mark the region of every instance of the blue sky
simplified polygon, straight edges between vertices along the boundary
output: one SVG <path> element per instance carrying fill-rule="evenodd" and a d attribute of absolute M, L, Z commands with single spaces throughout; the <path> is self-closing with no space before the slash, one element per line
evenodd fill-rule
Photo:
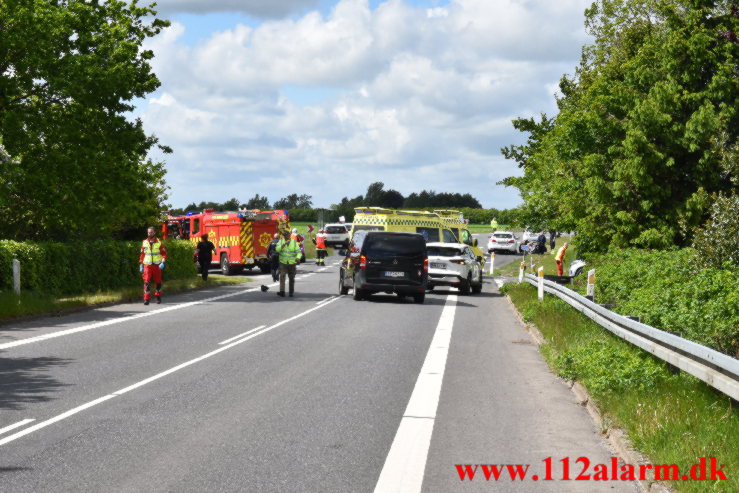
<path fill-rule="evenodd" d="M 516 191 L 496 185 L 498 180 L 519 172 L 516 166 L 502 158 L 499 147 L 524 140 L 510 125 L 511 118 L 555 112 L 554 95 L 559 77 L 575 69 L 582 44 L 588 41 L 581 24 L 587 0 L 495 0 L 274 0 L 267 2 L 256 0 L 159 0 L 162 16 L 173 21 L 172 27 L 146 44 L 155 51 L 154 68 L 163 85 L 136 110 L 148 130 L 176 151 L 166 157 L 171 205 L 181 206 L 194 201 L 236 198 L 245 201 L 258 192 L 274 201 L 291 193 L 309 193 L 317 206 L 327 207 L 346 196 L 362 195 L 369 183 L 379 180 L 405 194 L 423 189 L 474 194 L 486 207 L 512 207 L 521 202 Z"/>

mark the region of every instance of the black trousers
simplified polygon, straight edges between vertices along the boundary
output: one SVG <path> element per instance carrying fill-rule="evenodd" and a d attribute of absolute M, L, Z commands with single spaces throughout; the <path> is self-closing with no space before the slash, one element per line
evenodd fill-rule
<path fill-rule="evenodd" d="M 201 274 L 203 280 L 207 280 L 210 266 L 212 261 L 212 259 L 204 259 L 201 261 L 200 259 L 199 262 Z"/>
<path fill-rule="evenodd" d="M 276 255 L 271 258 L 271 273 L 273 280 L 273 281 L 277 281 L 279 278 L 279 256 Z"/>

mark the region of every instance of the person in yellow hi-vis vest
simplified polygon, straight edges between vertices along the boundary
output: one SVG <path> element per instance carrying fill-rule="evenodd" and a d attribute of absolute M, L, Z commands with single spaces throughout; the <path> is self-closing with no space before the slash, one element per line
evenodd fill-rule
<path fill-rule="evenodd" d="M 496 218 L 494 217 L 493 217 L 490 223 L 491 228 L 492 232 L 495 232 L 498 228 L 498 223 Z"/>
<path fill-rule="evenodd" d="M 283 232 L 283 237 L 277 244 L 275 250 L 279 255 L 279 264 L 280 275 L 279 273 L 280 288 L 277 295 L 281 297 L 285 297 L 285 278 L 288 277 L 289 281 L 289 296 L 293 298 L 297 264 L 301 254 L 300 245 L 296 239 L 291 238 L 291 234 L 288 229 Z"/>
<path fill-rule="evenodd" d="M 563 275 L 564 260 L 569 243 L 564 243 L 562 247 L 558 251 L 555 258 L 557 266 L 557 271 L 559 276 Z"/>
<path fill-rule="evenodd" d="M 149 227 L 147 238 L 143 241 L 139 259 L 140 269 L 144 283 L 144 304 L 149 305 L 151 298 L 151 287 L 152 281 L 156 286 L 155 296 L 157 303 L 161 303 L 162 272 L 165 267 L 165 262 L 167 258 L 167 252 L 162 242 L 156 236 L 156 231 L 154 227 Z"/>

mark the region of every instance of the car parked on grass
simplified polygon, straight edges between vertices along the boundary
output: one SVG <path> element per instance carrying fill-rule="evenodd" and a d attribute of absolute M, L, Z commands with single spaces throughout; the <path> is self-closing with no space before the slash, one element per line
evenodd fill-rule
<path fill-rule="evenodd" d="M 339 252 L 346 255 L 340 266 L 339 279 L 339 294 L 346 295 L 352 288 L 354 300 L 361 300 L 374 293 L 394 293 L 401 297 L 412 296 L 416 303 L 424 303 L 428 280 L 428 259 L 426 242 L 421 234 L 411 233 L 372 231 L 355 231 L 349 249 Z"/>
<path fill-rule="evenodd" d="M 483 285 L 483 274 L 482 257 L 476 256 L 468 245 L 460 243 L 445 243 L 438 242 L 427 244 L 429 271 L 428 289 L 432 290 L 435 286 L 450 286 L 458 288 L 461 294 L 480 293 Z"/>
<path fill-rule="evenodd" d="M 571 277 L 575 277 L 581 274 L 586 266 L 589 265 L 585 261 L 580 259 L 575 259 L 570 265 L 568 271 L 568 275 Z"/>
<path fill-rule="evenodd" d="M 488 242 L 487 249 L 488 253 L 492 253 L 498 251 L 504 251 L 513 253 L 517 253 L 519 250 L 519 242 L 514 233 L 507 231 L 497 231 L 491 235 Z"/>

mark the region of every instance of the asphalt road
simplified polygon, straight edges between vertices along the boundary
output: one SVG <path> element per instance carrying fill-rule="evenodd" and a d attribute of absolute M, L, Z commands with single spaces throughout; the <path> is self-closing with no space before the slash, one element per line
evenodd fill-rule
<path fill-rule="evenodd" d="M 586 457 L 593 463 L 610 463 L 612 452 L 569 390 L 548 369 L 495 283 L 488 279 L 481 295 L 458 296 L 455 289 L 433 291 L 422 306 L 390 296 L 376 296 L 360 303 L 337 295 L 337 256 L 324 268 L 300 266 L 296 298 L 278 299 L 275 287 L 263 294 L 258 286 L 267 276 L 258 276 L 255 284 L 165 296 L 163 305 L 121 304 L 58 318 L 45 318 L 0 327 L 0 492 L 94 491 L 259 492 L 637 491 L 634 483 L 603 481 L 533 481 L 531 475 L 544 473 L 543 459 L 553 457 L 553 477 L 560 477 L 559 459 L 572 457 L 572 477 L 578 473 L 577 457 Z M 531 464 L 526 481 L 512 481 L 505 471 L 499 481 L 486 481 L 481 470 L 473 481 L 461 481 L 456 464 Z M 518 257 L 498 255 L 497 265 Z"/>

